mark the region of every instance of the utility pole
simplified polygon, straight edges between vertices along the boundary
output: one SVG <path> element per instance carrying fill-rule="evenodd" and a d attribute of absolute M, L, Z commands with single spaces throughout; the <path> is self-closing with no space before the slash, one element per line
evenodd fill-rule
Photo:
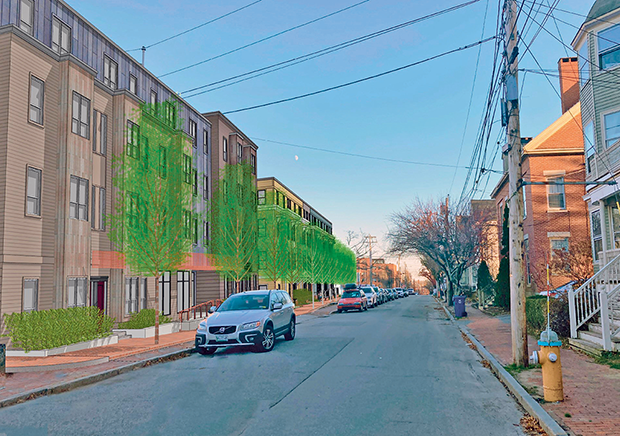
<path fill-rule="evenodd" d="M 505 91 L 505 113 L 507 117 L 507 136 L 508 156 L 509 190 L 510 199 L 509 206 L 509 248 L 511 323 L 513 364 L 526 367 L 528 363 L 528 348 L 526 326 L 525 297 L 525 286 L 523 266 L 523 244 L 524 240 L 523 223 L 523 197 L 519 191 L 522 187 L 522 146 L 520 130 L 518 83 L 518 59 L 517 4 L 516 0 L 505 0 L 503 12 L 504 18 L 504 43 L 505 73 L 504 77 Z"/>
<path fill-rule="evenodd" d="M 141 47 L 142 55 L 142 63 L 141 63 L 144 68 L 145 63 L 145 59 L 146 47 L 144 46 Z"/>
<path fill-rule="evenodd" d="M 375 242 L 376 244 L 376 237 L 369 234 L 367 237 L 368 242 L 369 246 L 369 272 L 370 286 L 374 285 L 373 284 L 373 270 L 372 249 L 372 243 Z"/>

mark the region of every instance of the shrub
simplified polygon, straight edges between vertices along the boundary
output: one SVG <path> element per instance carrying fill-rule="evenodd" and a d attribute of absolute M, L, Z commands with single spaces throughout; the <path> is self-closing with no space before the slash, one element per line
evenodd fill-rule
<path fill-rule="evenodd" d="M 143 309 L 138 312 L 131 313 L 130 320 L 125 322 L 119 323 L 118 328 L 121 329 L 140 329 L 155 326 L 155 319 L 156 313 L 155 309 Z M 160 311 L 159 321 L 159 325 L 164 324 L 172 322 L 170 318 L 161 314 Z"/>
<path fill-rule="evenodd" d="M 74 307 L 76 308 L 56 309 L 8 314 L 3 315 L 8 334 L 4 335 L 10 338 L 14 347 L 21 348 L 27 352 L 34 350 L 48 349 L 109 336 L 115 320 L 104 314 L 96 307 Z"/>
<path fill-rule="evenodd" d="M 547 301 L 545 296 L 535 295 L 526 299 L 526 314 L 528 330 L 532 335 L 539 335 L 542 331 L 546 330 L 547 324 Z M 550 326 L 553 331 L 557 333 L 559 337 L 570 337 L 570 325 L 568 303 L 567 295 L 563 295 L 558 298 L 551 298 L 550 303 Z"/>
<path fill-rule="evenodd" d="M 506 309 L 510 309 L 510 282 L 509 261 L 507 256 L 501 259 L 497 278 L 496 283 L 494 305 Z"/>
<path fill-rule="evenodd" d="M 293 291 L 293 299 L 297 299 L 296 303 L 298 307 L 299 306 L 307 304 L 312 303 L 312 291 L 307 289 L 298 289 Z"/>

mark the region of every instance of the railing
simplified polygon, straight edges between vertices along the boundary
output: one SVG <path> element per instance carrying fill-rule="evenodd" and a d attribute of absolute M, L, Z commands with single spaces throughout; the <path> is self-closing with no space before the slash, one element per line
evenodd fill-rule
<path fill-rule="evenodd" d="M 600 313 L 600 317 L 604 347 L 605 350 L 611 350 L 611 337 L 614 333 L 611 330 L 610 313 L 612 317 L 611 321 L 613 321 L 614 309 L 610 310 L 610 302 L 616 301 L 620 296 L 620 256 L 617 256 L 607 264 L 574 292 L 570 287 L 568 292 L 571 336 L 573 338 L 577 338 L 579 328 L 589 321 L 595 316 Z"/>
<path fill-rule="evenodd" d="M 214 306 L 219 307 L 223 300 L 217 299 L 215 300 L 211 300 L 180 311 L 178 313 L 180 321 L 183 321 L 184 314 L 188 315 L 187 316 L 187 320 L 189 321 L 191 312 L 194 314 L 192 319 L 196 319 L 197 312 L 200 317 L 205 317 L 209 314 L 209 309 Z"/>

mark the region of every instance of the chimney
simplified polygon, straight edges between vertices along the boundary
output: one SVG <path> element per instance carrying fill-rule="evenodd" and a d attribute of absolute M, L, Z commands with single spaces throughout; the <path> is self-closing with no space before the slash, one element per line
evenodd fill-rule
<path fill-rule="evenodd" d="M 562 109 L 562 113 L 564 113 L 579 102 L 580 95 L 579 90 L 579 78 L 578 57 L 567 57 L 565 58 L 561 58 L 558 62 Z"/>

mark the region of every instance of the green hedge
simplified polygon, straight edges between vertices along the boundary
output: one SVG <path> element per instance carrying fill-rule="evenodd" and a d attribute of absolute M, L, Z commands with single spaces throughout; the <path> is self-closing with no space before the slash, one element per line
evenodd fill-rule
<path fill-rule="evenodd" d="M 21 348 L 27 351 L 48 349 L 109 336 L 114 323 L 114 319 L 104 314 L 96 307 L 77 307 L 65 309 L 56 309 L 8 314 L 4 314 L 4 321 L 8 331 L 6 335 L 10 338 L 14 347 Z"/>
<path fill-rule="evenodd" d="M 526 299 L 526 313 L 528 332 L 533 335 L 539 335 L 547 326 L 547 300 L 545 296 L 535 295 Z M 570 327 L 568 303 L 567 297 L 565 295 L 558 298 L 550 298 L 550 328 L 561 337 L 570 337 Z"/>
<path fill-rule="evenodd" d="M 298 307 L 303 305 L 312 303 L 312 291 L 307 289 L 298 289 L 293 291 L 293 299 L 297 299 L 296 303 Z"/>
<path fill-rule="evenodd" d="M 130 320 L 126 322 L 119 323 L 118 328 L 121 329 L 140 329 L 155 326 L 155 318 L 156 314 L 155 309 L 143 309 L 139 312 L 135 312 L 130 314 Z M 159 325 L 164 324 L 172 322 L 170 318 L 161 314 L 160 311 L 159 321 Z"/>

